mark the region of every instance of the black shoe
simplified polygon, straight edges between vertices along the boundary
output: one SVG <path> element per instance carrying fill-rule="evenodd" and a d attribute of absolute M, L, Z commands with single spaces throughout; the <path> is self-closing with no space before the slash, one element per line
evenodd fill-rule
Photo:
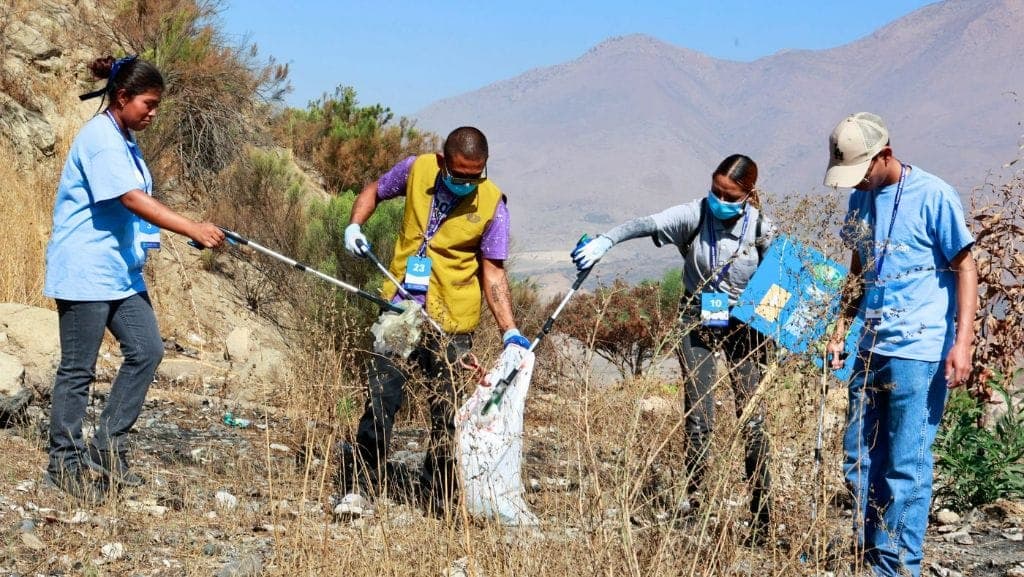
<path fill-rule="evenodd" d="M 105 499 L 105 493 L 94 483 L 87 479 L 78 466 L 59 470 L 48 470 L 44 477 L 44 484 L 56 488 L 77 499 L 91 505 L 101 505 Z"/>
<path fill-rule="evenodd" d="M 100 450 L 90 444 L 88 453 L 89 459 L 88 466 L 103 475 L 109 482 L 119 486 L 128 487 L 138 487 L 145 484 L 145 479 L 130 469 L 125 453 Z"/>
<path fill-rule="evenodd" d="M 772 541 L 770 521 L 769 515 L 763 513 L 761 514 L 755 514 L 750 524 L 750 529 L 748 535 L 743 541 L 743 545 L 748 548 L 761 548 L 770 545 L 778 545 L 783 543 Z"/>

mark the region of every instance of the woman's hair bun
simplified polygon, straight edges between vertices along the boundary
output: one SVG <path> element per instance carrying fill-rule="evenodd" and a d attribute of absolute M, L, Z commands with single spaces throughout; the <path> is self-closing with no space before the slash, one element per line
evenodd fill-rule
<path fill-rule="evenodd" d="M 113 56 L 107 56 L 105 57 L 98 58 L 87 65 L 87 66 L 94 76 L 99 79 L 105 79 L 109 78 L 115 59 Z"/>

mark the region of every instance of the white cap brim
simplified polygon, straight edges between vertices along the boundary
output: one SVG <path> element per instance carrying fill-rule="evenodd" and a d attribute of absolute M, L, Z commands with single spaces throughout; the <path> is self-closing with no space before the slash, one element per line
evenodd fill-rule
<path fill-rule="evenodd" d="M 824 180 L 824 185 L 830 187 L 852 188 L 859 184 L 863 181 L 871 162 L 870 157 L 867 161 L 853 165 L 841 165 L 837 164 L 829 166 L 826 172 Z"/>

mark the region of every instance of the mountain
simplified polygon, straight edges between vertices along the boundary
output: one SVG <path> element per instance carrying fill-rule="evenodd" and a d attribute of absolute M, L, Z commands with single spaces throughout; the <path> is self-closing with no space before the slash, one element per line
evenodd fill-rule
<path fill-rule="evenodd" d="M 609 39 L 568 63 L 536 69 L 475 91 L 436 102 L 415 115 L 420 127 L 443 134 L 465 123 L 482 127 L 491 142 L 490 174 L 509 196 L 515 249 L 513 271 L 561 287 L 572 270 L 566 254 L 582 231 L 599 232 L 628 218 L 651 213 L 706 194 L 713 168 L 727 155 L 739 151 L 753 157 L 760 167 L 759 185 L 772 196 L 823 193 L 821 181 L 827 160 L 826 140 L 833 126 L 848 113 L 869 109 L 887 119 L 897 156 L 946 178 L 966 196 L 995 169 L 1018 156 L 1022 132 L 1024 81 L 1024 3 L 1020 0 L 946 0 L 918 10 L 853 43 L 826 50 L 788 50 L 751 62 L 726 62 L 640 34 Z M 635 241 L 614 250 L 605 261 L 627 263 L 621 270 L 633 278 L 655 277 L 679 258 L 672 250 L 646 250 L 647 242 Z"/>

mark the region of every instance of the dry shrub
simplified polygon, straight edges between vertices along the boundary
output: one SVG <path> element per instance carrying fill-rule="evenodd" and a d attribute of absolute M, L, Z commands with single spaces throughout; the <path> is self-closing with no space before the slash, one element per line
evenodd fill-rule
<path fill-rule="evenodd" d="M 973 197 L 969 223 L 976 240 L 973 252 L 978 268 L 980 305 L 975 325 L 977 340 L 975 350 L 975 370 L 972 375 L 971 388 L 982 389 L 996 372 L 1009 385 L 1024 360 L 1021 344 L 1024 340 L 1024 203 L 1020 202 L 1024 194 L 1024 175 L 1018 174 L 1006 183 L 977 192 Z"/>
<path fill-rule="evenodd" d="M 163 181 L 172 176 L 180 176 L 187 182 L 201 184 L 233 162 L 249 143 L 262 140 L 261 131 L 267 103 L 279 101 L 286 89 L 287 65 L 277 65 L 272 59 L 262 63 L 258 58 L 256 46 L 235 46 L 225 38 L 216 20 L 222 5 L 218 0 L 141 0 L 128 3 L 109 2 L 107 13 L 112 15 L 104 27 L 111 43 L 121 47 L 125 53 L 137 53 L 154 63 L 164 75 L 167 87 L 157 120 L 141 139 L 151 164 L 165 172 Z"/>

